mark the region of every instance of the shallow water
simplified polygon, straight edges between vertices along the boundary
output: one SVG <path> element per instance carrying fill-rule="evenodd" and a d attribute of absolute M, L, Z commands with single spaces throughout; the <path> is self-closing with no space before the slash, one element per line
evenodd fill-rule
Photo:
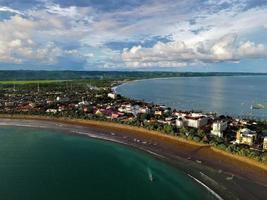
<path fill-rule="evenodd" d="M 26 200 L 37 199 L 101 199 L 127 199 L 132 200 L 139 199 L 151 199 L 155 200 L 160 199 L 211 199 L 215 198 L 209 192 L 182 171 L 179 171 L 161 162 L 142 152 L 114 143 L 96 140 L 88 138 L 66 134 L 61 131 L 31 128 L 7 127 L 0 127 L 0 195 L 1 199 L 28 199 Z"/>
<path fill-rule="evenodd" d="M 185 77 L 162 79 L 153 79 L 130 82 L 117 87 L 116 91 L 124 96 L 136 99 L 141 99 L 147 101 L 166 105 L 181 110 L 195 110 L 207 112 L 214 112 L 222 114 L 237 116 L 241 116 L 264 119 L 267 118 L 267 109 L 250 110 L 251 105 L 267 103 L 267 76 L 225 76 L 227 77 L 216 76 L 212 77 Z"/>

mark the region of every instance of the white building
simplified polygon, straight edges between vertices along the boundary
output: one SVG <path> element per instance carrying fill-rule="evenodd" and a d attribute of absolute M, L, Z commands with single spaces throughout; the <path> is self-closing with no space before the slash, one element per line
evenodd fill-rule
<path fill-rule="evenodd" d="M 46 113 L 51 113 L 56 114 L 57 113 L 57 109 L 48 109 L 47 108 Z"/>
<path fill-rule="evenodd" d="M 219 137 L 223 137 L 223 130 L 224 132 L 227 128 L 227 121 L 217 121 L 212 124 L 212 129 L 211 134 Z"/>
<path fill-rule="evenodd" d="M 186 126 L 194 128 L 199 128 L 204 126 L 208 124 L 208 117 L 204 115 L 195 115 L 191 114 L 193 115 L 187 116 L 185 118 Z"/>
<path fill-rule="evenodd" d="M 176 127 L 181 128 L 182 126 L 183 128 L 185 124 L 184 123 L 184 122 L 182 118 L 178 118 L 177 120 L 176 118 Z"/>
<path fill-rule="evenodd" d="M 236 143 L 241 144 L 246 144 L 250 146 L 252 146 L 254 143 L 257 136 L 257 135 L 256 131 L 253 131 L 247 128 L 242 128 L 244 129 L 241 129 L 237 132 L 236 137 Z"/>
<path fill-rule="evenodd" d="M 207 116 L 200 113 L 184 114 L 186 113 L 175 113 L 176 117 L 177 115 L 178 117 L 176 120 L 176 125 L 178 128 L 185 127 L 199 128 L 204 126 L 208 124 L 208 122 L 209 118 Z"/>
<path fill-rule="evenodd" d="M 267 150 L 267 136 L 265 136 L 263 142 L 263 148 L 266 152 Z"/>
<path fill-rule="evenodd" d="M 150 111 L 150 109 L 146 107 L 142 107 L 140 108 L 139 109 L 139 113 L 148 114 Z"/>
<path fill-rule="evenodd" d="M 108 93 L 108 97 L 112 99 L 116 99 L 117 98 L 117 94 L 115 93 Z"/>

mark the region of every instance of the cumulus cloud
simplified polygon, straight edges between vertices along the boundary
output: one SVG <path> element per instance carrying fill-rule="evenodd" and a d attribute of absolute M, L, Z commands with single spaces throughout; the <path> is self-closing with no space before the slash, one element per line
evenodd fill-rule
<path fill-rule="evenodd" d="M 0 22 L 0 61 L 6 63 L 22 63 L 25 61 L 37 61 L 50 64 L 56 62 L 56 57 L 60 56 L 61 52 L 61 49 L 57 47 L 54 43 L 49 41 L 44 44 L 40 44 L 33 40 L 34 36 L 34 29 L 38 27 L 38 24 L 28 19 L 26 19 L 18 15 L 14 15 L 8 20 Z"/>
<path fill-rule="evenodd" d="M 27 62 L 36 62 L 39 64 L 56 64 L 59 58 L 64 56 L 68 57 L 72 56 L 77 58 L 81 56 L 77 49 L 67 48 L 64 45 L 68 46 L 72 41 L 75 43 L 79 43 L 79 38 L 86 34 L 84 30 L 85 22 L 82 14 L 87 11 L 87 9 L 71 8 L 66 10 L 57 6 L 49 7 L 39 10 L 31 10 L 23 14 L 16 14 L 7 19 L 0 21 L 0 62 L 5 63 L 10 63 L 21 64 Z M 79 22 L 79 18 L 84 21 Z"/>
<path fill-rule="evenodd" d="M 145 48 L 141 46 L 135 46 L 129 49 L 124 49 L 122 54 L 122 58 L 128 66 L 135 67 L 153 67 L 157 66 L 162 67 L 178 67 L 200 63 L 212 63 L 230 61 L 235 62 L 245 58 L 267 58 L 267 46 L 260 44 L 256 44 L 249 41 L 238 43 L 236 34 L 229 34 L 215 40 L 206 40 L 198 42 L 192 43 L 188 43 L 181 41 L 176 41 L 167 43 L 163 43 L 159 42 L 151 48 Z"/>

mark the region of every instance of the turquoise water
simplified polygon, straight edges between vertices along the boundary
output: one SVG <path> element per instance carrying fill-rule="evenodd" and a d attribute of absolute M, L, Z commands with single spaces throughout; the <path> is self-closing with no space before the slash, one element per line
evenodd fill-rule
<path fill-rule="evenodd" d="M 82 199 L 103 200 L 108 199 L 113 200 L 121 200 L 164 199 L 168 200 L 175 199 L 212 199 L 213 197 L 203 188 L 182 172 L 154 159 L 148 155 L 121 145 L 103 141 L 95 140 L 83 137 L 65 134 L 59 131 L 28 128 L 0 127 L 0 198 L 6 200 L 46 200 L 50 199 L 63 200 L 73 200 Z M 154 180 L 152 183 L 149 179 L 149 173 L 151 172 Z"/>
<path fill-rule="evenodd" d="M 251 110 L 250 106 L 260 103 L 267 103 L 267 76 L 230 76 L 224 77 L 214 76 L 212 77 L 186 77 L 163 79 L 155 79 L 130 82 L 117 88 L 117 92 L 128 97 L 166 105 L 181 110 L 195 110 L 207 112 L 216 112 L 220 114 L 224 114 L 236 116 L 241 116 L 257 118 L 267 118 L 267 109 Z"/>

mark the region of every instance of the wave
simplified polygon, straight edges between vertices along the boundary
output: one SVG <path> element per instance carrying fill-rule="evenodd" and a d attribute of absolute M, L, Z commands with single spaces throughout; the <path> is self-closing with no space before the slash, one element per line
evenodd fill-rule
<path fill-rule="evenodd" d="M 222 200 L 224 199 L 218 194 L 202 182 L 193 176 L 189 174 L 187 174 L 189 177 L 193 179 L 198 183 L 204 187 L 213 195 L 214 195 L 217 199 Z"/>

